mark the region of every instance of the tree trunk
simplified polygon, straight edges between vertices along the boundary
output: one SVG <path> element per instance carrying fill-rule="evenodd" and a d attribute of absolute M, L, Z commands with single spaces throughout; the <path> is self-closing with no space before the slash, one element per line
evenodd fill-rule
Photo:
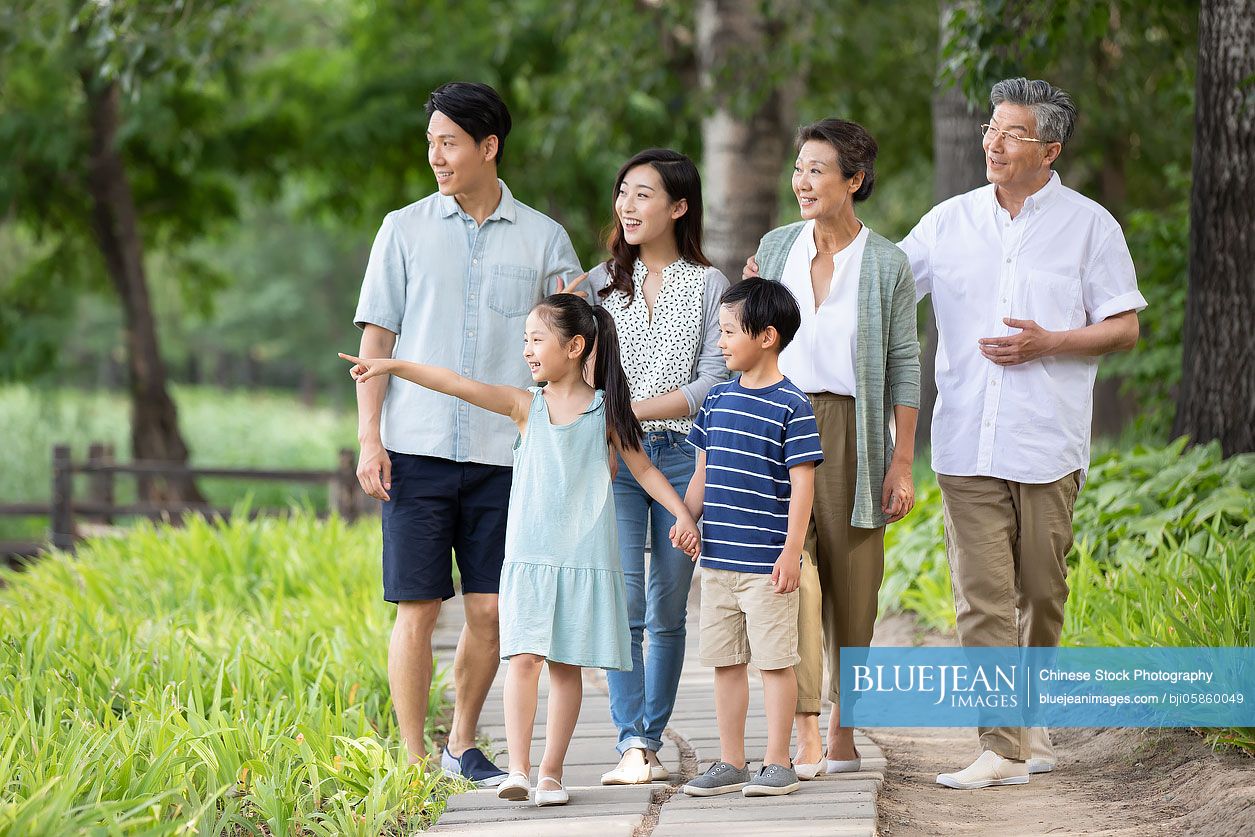
<path fill-rule="evenodd" d="M 702 0 L 697 13 L 697 54 L 703 87 L 708 98 L 707 115 L 702 122 L 705 222 L 704 247 L 707 256 L 732 282 L 739 281 L 746 259 L 755 252 L 759 240 L 776 222 L 783 166 L 790 152 L 798 102 L 806 74 L 806 67 L 791 67 L 747 113 L 737 103 L 737 93 L 763 85 L 755 69 L 757 58 L 776 55 L 785 28 L 806 14 L 806 3 L 775 3 L 776 13 L 764 15 L 764 4 L 755 0 Z"/>
<path fill-rule="evenodd" d="M 80 73 L 86 99 L 91 145 L 87 184 L 92 204 L 93 225 L 106 270 L 123 306 L 132 414 L 132 452 L 135 459 L 167 461 L 187 465 L 188 451 L 178 429 L 176 406 L 168 393 L 166 369 L 161 358 L 144 269 L 142 244 L 134 198 L 117 144 L 120 90 L 115 82 L 99 82 L 90 67 Z M 141 494 L 148 500 L 205 501 L 191 478 L 171 478 L 163 480 L 141 480 Z"/>
<path fill-rule="evenodd" d="M 1255 200 L 1255 91 L 1250 80 L 1255 74 L 1255 10 L 1250 0 L 1203 0 L 1200 15 L 1190 227 L 1189 281 L 1183 341 L 1183 370 L 1173 434 L 1187 434 L 1197 443 L 1218 439 L 1225 455 L 1255 450 L 1255 303 Z"/>
<path fill-rule="evenodd" d="M 985 116 L 985 110 L 968 102 L 957 84 L 943 83 L 934 88 L 931 105 L 933 130 L 934 200 L 938 203 L 986 184 L 984 154 L 982 149 L 979 127 Z M 935 365 L 938 333 L 930 301 L 925 314 L 925 333 L 921 345 L 921 403 L 916 435 L 916 446 L 921 450 L 930 446 L 932 417 L 937 395 L 935 376 Z M 954 0 L 942 0 L 939 4 L 939 44 L 945 44 L 951 15 L 955 4 Z"/>

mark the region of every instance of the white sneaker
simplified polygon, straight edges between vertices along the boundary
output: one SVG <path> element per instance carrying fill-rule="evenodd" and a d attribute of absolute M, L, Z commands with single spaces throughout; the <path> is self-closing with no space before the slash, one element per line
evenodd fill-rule
<path fill-rule="evenodd" d="M 559 781 L 551 777 L 540 777 L 535 792 L 535 805 L 539 807 L 549 806 L 564 805 L 568 803 L 570 798 L 567 791 Z M 547 782 L 556 785 L 556 789 L 545 790 L 542 786 Z"/>
<path fill-rule="evenodd" d="M 1037 727 L 1029 729 L 1030 758 L 1026 761 L 1029 774 L 1040 774 L 1054 771 L 1057 762 L 1048 730 L 1044 727 Z"/>
<path fill-rule="evenodd" d="M 497 796 L 501 799 L 511 801 L 525 801 L 529 798 L 530 788 L 528 776 L 520 771 L 513 771 L 497 788 Z"/>
<path fill-rule="evenodd" d="M 937 775 L 936 782 L 944 786 L 957 789 L 976 789 L 994 786 L 1026 784 L 1030 781 L 1026 763 L 1007 759 L 994 752 L 986 750 L 970 765 L 961 771 Z"/>

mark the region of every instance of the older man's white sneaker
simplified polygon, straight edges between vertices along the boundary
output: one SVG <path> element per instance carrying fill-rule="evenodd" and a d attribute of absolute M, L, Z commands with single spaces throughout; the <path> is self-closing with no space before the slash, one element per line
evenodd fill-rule
<path fill-rule="evenodd" d="M 936 783 L 955 789 L 976 789 L 996 786 L 1026 784 L 1030 781 L 1026 762 L 1007 759 L 992 751 L 984 751 L 974 762 L 965 769 L 952 773 L 944 773 L 937 776 Z"/>

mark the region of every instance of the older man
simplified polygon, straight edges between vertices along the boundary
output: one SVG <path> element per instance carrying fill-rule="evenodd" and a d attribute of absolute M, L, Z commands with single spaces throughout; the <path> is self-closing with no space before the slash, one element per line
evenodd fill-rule
<path fill-rule="evenodd" d="M 932 426 L 932 461 L 942 491 L 946 537 L 960 641 L 965 646 L 1057 646 L 1068 592 L 1065 557 L 1072 543 L 1072 509 L 1089 461 L 1092 393 L 1099 355 L 1132 348 L 1138 339 L 1137 312 L 1147 305 L 1137 288 L 1133 262 L 1118 222 L 1103 207 L 1062 184 L 1052 167 L 1072 134 L 1077 111 L 1067 93 L 1043 81 L 1018 78 L 1001 81 L 991 89 L 992 117 L 981 128 L 989 184 L 940 204 L 928 213 L 899 245 L 910 257 L 919 299 L 931 292 L 939 331 L 936 368 L 938 399 Z M 936 777 L 939 784 L 964 789 L 1027 783 L 1031 774 L 1054 769 L 1053 753 L 1046 729 L 980 728 L 981 754 L 968 768 Z"/>

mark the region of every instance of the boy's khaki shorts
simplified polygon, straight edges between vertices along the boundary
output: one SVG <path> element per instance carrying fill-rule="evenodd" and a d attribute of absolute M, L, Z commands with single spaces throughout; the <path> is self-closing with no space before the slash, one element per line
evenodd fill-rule
<path fill-rule="evenodd" d="M 702 568 L 699 654 L 703 665 L 718 667 L 751 663 L 761 671 L 786 668 L 797 664 L 799 593 L 779 594 L 774 589 L 770 575 L 708 568 Z"/>

